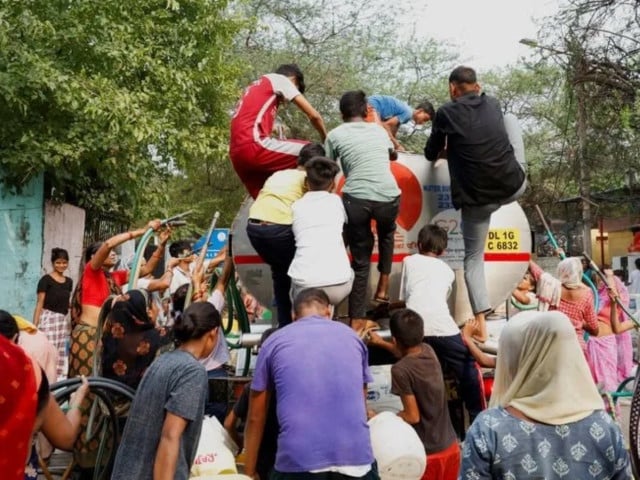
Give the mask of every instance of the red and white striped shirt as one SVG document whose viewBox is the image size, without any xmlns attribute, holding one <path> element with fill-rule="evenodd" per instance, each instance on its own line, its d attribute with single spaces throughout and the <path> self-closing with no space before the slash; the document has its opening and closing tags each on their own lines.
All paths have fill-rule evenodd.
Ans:
<svg viewBox="0 0 640 480">
<path fill-rule="evenodd" d="M 271 73 L 263 76 L 248 86 L 238 103 L 231 122 L 231 130 L 230 147 L 238 146 L 259 141 L 261 138 L 270 137 L 276 117 L 278 107 L 282 99 L 289 101 L 301 94 L 295 85 L 284 75 Z"/>
</svg>

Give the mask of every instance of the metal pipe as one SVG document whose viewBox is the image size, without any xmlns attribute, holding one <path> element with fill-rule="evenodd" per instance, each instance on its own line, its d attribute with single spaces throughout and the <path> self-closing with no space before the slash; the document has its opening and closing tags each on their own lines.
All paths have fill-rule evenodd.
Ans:
<svg viewBox="0 0 640 480">
<path fill-rule="evenodd" d="M 258 345 L 261 339 L 262 333 L 252 333 L 243 333 L 238 337 L 227 337 L 227 341 L 232 348 L 252 348 Z M 485 344 L 479 344 L 479 348 L 485 352 L 491 354 L 497 354 L 497 350 L 494 346 Z M 389 329 L 376 330 L 376 333 L 385 340 L 390 341 L 392 337 Z"/>
<path fill-rule="evenodd" d="M 231 337 L 227 337 L 227 342 L 234 348 L 250 348 L 258 345 L 259 344 L 262 333 L 242 333 L 238 338 Z M 386 340 L 391 340 L 391 334 L 389 329 L 385 329 L 376 331 L 377 334 Z"/>
</svg>

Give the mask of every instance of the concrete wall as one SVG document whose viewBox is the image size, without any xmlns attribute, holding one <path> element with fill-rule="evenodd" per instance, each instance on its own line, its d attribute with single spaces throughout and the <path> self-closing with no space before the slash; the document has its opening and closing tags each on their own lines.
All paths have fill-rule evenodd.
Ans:
<svg viewBox="0 0 640 480">
<path fill-rule="evenodd" d="M 611 265 L 613 257 L 628 255 L 628 247 L 633 241 L 633 235 L 630 230 L 604 232 L 605 239 L 603 243 L 599 239 L 599 231 L 595 229 L 592 232 L 592 257 L 597 264 L 606 264 Z M 602 248 L 604 245 L 604 262 L 602 258 Z"/>
<path fill-rule="evenodd" d="M 619 256 L 623 256 L 628 255 L 628 248 L 633 242 L 633 234 L 628 230 L 626 231 L 619 231 L 609 232 L 609 249 L 610 257 Z M 610 258 L 609 261 L 610 264 Z"/>
<path fill-rule="evenodd" d="M 31 319 L 36 301 L 36 286 L 40 277 L 43 236 L 43 177 L 39 176 L 31 181 L 18 196 L 10 192 L 0 184 L 0 265 L 0 308 Z"/>
<path fill-rule="evenodd" d="M 67 204 L 55 204 L 45 201 L 43 248 L 42 253 L 41 274 L 51 271 L 52 266 L 50 261 L 52 248 L 65 248 L 69 253 L 70 258 L 69 267 L 66 275 L 73 279 L 74 286 L 76 285 L 79 276 L 81 260 L 83 252 L 83 242 L 85 223 L 85 213 L 83 209 Z"/>
</svg>

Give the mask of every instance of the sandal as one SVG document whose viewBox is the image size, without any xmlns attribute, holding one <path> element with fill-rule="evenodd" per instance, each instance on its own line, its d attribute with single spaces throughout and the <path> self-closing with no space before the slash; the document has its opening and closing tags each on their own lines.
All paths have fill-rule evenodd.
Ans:
<svg viewBox="0 0 640 480">
<path fill-rule="evenodd" d="M 390 297 L 388 296 L 382 297 L 378 296 L 374 296 L 373 301 L 374 302 L 380 304 L 389 304 L 390 302 Z"/>
</svg>

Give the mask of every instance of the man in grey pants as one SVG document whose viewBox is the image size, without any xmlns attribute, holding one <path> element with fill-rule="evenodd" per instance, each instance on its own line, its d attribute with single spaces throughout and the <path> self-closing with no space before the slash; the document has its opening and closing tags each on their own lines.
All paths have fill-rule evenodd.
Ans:
<svg viewBox="0 0 640 480">
<path fill-rule="evenodd" d="M 463 239 L 465 248 L 464 274 L 471 305 L 477 325 L 474 337 L 481 342 L 487 339 L 485 315 L 491 310 L 484 273 L 484 249 L 490 223 L 491 214 L 501 206 L 516 200 L 524 193 L 526 186 L 525 174 L 516 157 L 505 127 L 503 115 L 498 101 L 480 92 L 475 71 L 468 67 L 460 66 L 453 70 L 449 78 L 450 101 L 439 108 L 432 123 L 432 131 L 424 150 L 426 158 L 431 161 L 438 160 L 445 149 L 451 181 L 452 202 L 456 209 L 461 209 Z"/>
</svg>

